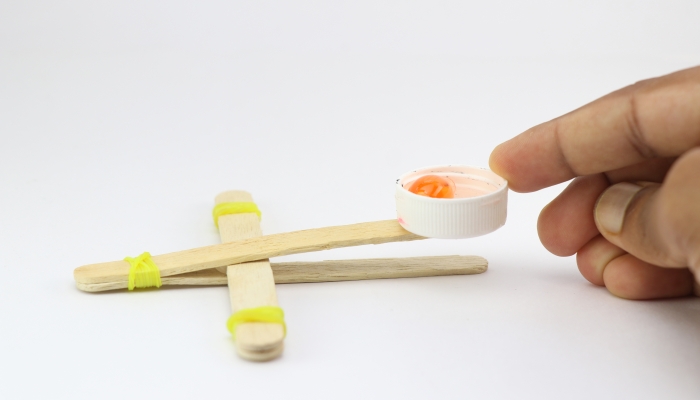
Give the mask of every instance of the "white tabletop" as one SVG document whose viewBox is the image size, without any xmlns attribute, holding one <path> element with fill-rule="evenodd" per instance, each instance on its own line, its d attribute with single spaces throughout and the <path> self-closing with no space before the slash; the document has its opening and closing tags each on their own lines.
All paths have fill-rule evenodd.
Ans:
<svg viewBox="0 0 700 400">
<path fill-rule="evenodd" d="M 277 293 L 289 327 L 283 357 L 268 363 L 251 363 L 238 358 L 225 324 L 230 311 L 226 286 L 86 294 L 74 288 L 72 269 L 84 264 L 114 260 L 148 251 L 155 254 L 218 243 L 210 212 L 215 194 L 230 189 L 250 190 L 263 212 L 263 232 L 270 233 L 394 218 L 393 181 L 402 173 L 419 166 L 450 163 L 486 166 L 492 147 L 533 125 L 555 117 L 619 87 L 700 63 L 700 5 L 697 1 L 633 2 L 622 1 L 522 2 L 515 0 L 466 5 L 429 2 L 414 4 L 257 3 L 167 2 L 147 6 L 135 1 L 108 4 L 76 1 L 60 5 L 2 4 L 0 8 L 0 262 L 4 272 L 0 301 L 0 398 L 122 399 L 126 398 L 477 399 L 700 399 L 700 301 L 695 299 L 637 302 L 618 299 L 580 277 L 574 259 L 550 255 L 537 239 L 536 222 L 539 211 L 563 186 L 527 195 L 510 193 L 508 224 L 493 234 L 470 240 L 434 240 L 360 247 L 286 257 L 277 260 L 310 260 L 462 254 L 477 254 L 489 259 L 489 270 L 481 275 L 349 282 L 277 285 Z"/>
</svg>

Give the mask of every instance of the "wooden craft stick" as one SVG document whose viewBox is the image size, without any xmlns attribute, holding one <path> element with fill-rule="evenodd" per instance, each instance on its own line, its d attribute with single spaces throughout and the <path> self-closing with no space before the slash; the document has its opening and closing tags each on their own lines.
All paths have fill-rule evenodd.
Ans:
<svg viewBox="0 0 700 400">
<path fill-rule="evenodd" d="M 156 256 L 152 257 L 153 262 L 159 267 L 161 277 L 165 277 L 195 271 L 226 266 L 251 261 L 262 260 L 278 256 L 369 244 L 376 244 L 424 239 L 403 229 L 396 220 L 381 221 L 312 229 L 264 236 Z M 89 284 L 127 282 L 130 266 L 126 261 L 114 261 L 77 267 L 74 272 L 74 278 L 78 284 Z"/>
<path fill-rule="evenodd" d="M 263 306 L 278 306 L 274 279 L 269 260 L 254 261 L 227 266 L 227 276 L 232 312 Z M 265 361 L 275 358 L 283 352 L 284 327 L 280 324 L 255 322 L 257 323 L 243 323 L 236 328 L 236 337 L 235 341 L 237 352 L 242 358 L 254 361 Z M 218 223 L 221 241 L 225 243 L 262 236 L 258 214 L 253 213 L 221 215 L 218 219 Z M 216 204 L 232 202 L 253 202 L 253 198 L 249 193 L 242 191 L 230 191 L 219 194 L 215 200 Z"/>
<path fill-rule="evenodd" d="M 271 263 L 275 284 L 329 282 L 340 281 L 424 277 L 434 276 L 479 274 L 485 272 L 489 266 L 487 260 L 478 256 L 431 256 L 427 257 L 370 259 L 338 260 L 311 262 L 293 262 Z M 167 286 L 222 286 L 228 284 L 227 276 L 216 269 L 209 269 L 177 275 L 162 278 L 162 285 Z M 127 289 L 127 282 L 113 282 L 111 283 L 85 284 L 77 284 L 78 289 L 88 292 L 97 292 L 122 289 Z"/>
</svg>

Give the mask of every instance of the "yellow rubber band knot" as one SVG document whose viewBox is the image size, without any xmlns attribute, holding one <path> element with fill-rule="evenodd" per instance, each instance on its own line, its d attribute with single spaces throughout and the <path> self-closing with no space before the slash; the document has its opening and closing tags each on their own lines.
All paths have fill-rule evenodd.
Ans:
<svg viewBox="0 0 700 400">
<path fill-rule="evenodd" d="M 131 265 L 129 272 L 128 290 L 132 290 L 135 288 L 159 287 L 162 285 L 159 270 L 153 261 L 152 261 L 150 253 L 145 252 L 135 258 L 127 257 L 123 260 L 127 262 Z"/>
<path fill-rule="evenodd" d="M 218 229 L 218 220 L 220 216 L 231 214 L 250 213 L 256 213 L 260 219 L 261 217 L 261 212 L 257 206 L 254 202 L 229 202 L 225 203 L 221 203 L 216 205 L 213 210 L 213 218 L 216 226 Z"/>
<path fill-rule="evenodd" d="M 285 337 L 286 335 L 286 324 L 284 320 L 284 312 L 280 307 L 274 306 L 262 306 L 260 307 L 243 309 L 236 312 L 227 320 L 227 327 L 235 339 L 237 326 L 244 323 L 256 322 L 275 323 L 282 325 Z"/>
</svg>

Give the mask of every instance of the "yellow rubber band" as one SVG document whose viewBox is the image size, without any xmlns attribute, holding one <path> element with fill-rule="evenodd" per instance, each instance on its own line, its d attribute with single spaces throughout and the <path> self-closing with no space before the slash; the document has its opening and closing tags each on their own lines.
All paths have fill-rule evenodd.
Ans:
<svg viewBox="0 0 700 400">
<path fill-rule="evenodd" d="M 223 215 L 245 213 L 256 213 L 260 219 L 261 217 L 261 213 L 257 206 L 254 202 L 229 202 L 225 203 L 221 203 L 216 205 L 213 210 L 213 216 L 215 224 L 218 229 L 218 221 L 219 217 Z"/>
<path fill-rule="evenodd" d="M 159 287 L 162 285 L 159 270 L 153 261 L 152 261 L 150 253 L 145 252 L 135 258 L 127 257 L 123 260 L 127 262 L 131 265 L 129 272 L 128 290 L 132 290 L 135 288 Z"/>
<path fill-rule="evenodd" d="M 282 325 L 286 337 L 286 324 L 284 320 L 284 312 L 280 307 L 274 306 L 262 306 L 260 307 L 243 309 L 236 312 L 227 320 L 227 327 L 235 339 L 237 326 L 243 323 L 256 322 L 276 323 Z"/>
</svg>

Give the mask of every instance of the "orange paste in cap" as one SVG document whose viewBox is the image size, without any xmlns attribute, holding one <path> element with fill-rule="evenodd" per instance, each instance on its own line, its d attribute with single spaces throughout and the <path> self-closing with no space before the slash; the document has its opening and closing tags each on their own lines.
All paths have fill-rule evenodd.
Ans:
<svg viewBox="0 0 700 400">
<path fill-rule="evenodd" d="M 434 175 L 425 175 L 413 182 L 408 189 L 409 191 L 418 195 L 434 198 L 455 198 L 455 184 L 451 179 Z"/>
</svg>

